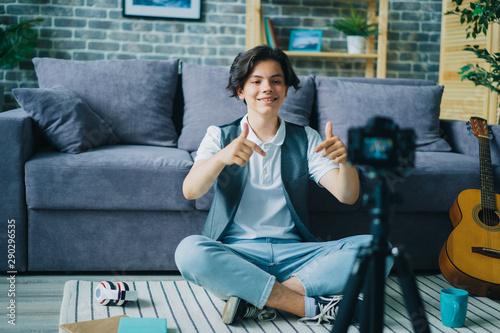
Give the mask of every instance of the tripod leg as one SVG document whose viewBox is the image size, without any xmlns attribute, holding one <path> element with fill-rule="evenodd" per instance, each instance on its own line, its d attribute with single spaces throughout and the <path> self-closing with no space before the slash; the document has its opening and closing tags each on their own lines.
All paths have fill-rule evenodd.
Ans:
<svg viewBox="0 0 500 333">
<path fill-rule="evenodd" d="M 413 274 L 408 254 L 405 251 L 394 248 L 393 253 L 395 260 L 395 264 L 399 273 L 399 280 L 402 291 L 409 316 L 415 333 L 430 333 L 430 329 L 427 321 L 425 309 L 422 302 L 415 278 Z"/>
<path fill-rule="evenodd" d="M 369 312 L 363 314 L 363 319 L 360 324 L 360 329 L 362 332 L 383 333 L 384 321 L 385 293 L 385 274 L 386 260 L 388 253 L 387 245 L 385 248 L 380 248 L 375 245 L 373 250 L 370 271 L 370 279 L 368 289 L 365 293 L 366 300 L 364 302 Z M 367 321 L 367 316 L 370 320 Z"/>
<path fill-rule="evenodd" d="M 359 294 L 363 285 L 371 257 L 371 250 L 367 247 L 361 247 L 358 251 L 349 279 L 344 292 L 344 296 L 340 304 L 340 308 L 333 327 L 332 332 L 334 333 L 347 332 L 348 329 L 354 317 L 355 310 Z"/>
</svg>

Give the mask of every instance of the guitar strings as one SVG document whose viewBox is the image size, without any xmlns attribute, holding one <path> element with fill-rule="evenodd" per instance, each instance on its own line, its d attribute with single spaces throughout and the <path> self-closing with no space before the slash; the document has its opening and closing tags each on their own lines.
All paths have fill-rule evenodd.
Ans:
<svg viewBox="0 0 500 333">
<path fill-rule="evenodd" d="M 481 203 L 483 215 L 483 222 L 487 227 L 489 219 L 489 209 L 486 191 L 487 193 L 486 185 L 484 159 L 484 138 L 479 135 L 479 151 L 480 165 L 481 187 Z M 487 246 L 487 236 L 488 235 L 484 234 L 485 239 L 484 240 L 484 245 Z"/>
<path fill-rule="evenodd" d="M 483 219 L 487 227 L 493 227 L 498 224 L 498 217 L 496 211 L 497 210 L 496 203 L 496 196 L 493 183 L 492 170 L 489 166 L 491 165 L 491 153 L 489 147 L 489 137 L 479 137 L 480 149 L 480 157 L 481 159 L 480 164 L 482 180 L 482 199 L 481 197 L 483 212 Z M 492 248 L 492 239 L 490 232 L 485 231 L 484 236 L 484 243 L 487 248 Z M 486 133 L 488 133 L 488 128 L 486 124 Z"/>
<path fill-rule="evenodd" d="M 493 218 L 492 213 L 492 208 L 495 207 L 491 205 L 491 188 L 489 182 L 488 158 L 488 154 L 487 147 L 489 143 L 487 138 L 481 138 L 483 142 L 482 143 L 482 160 L 483 167 L 482 174 L 485 178 L 484 183 L 485 188 L 484 189 L 486 197 L 486 203 L 487 207 L 486 212 L 486 225 L 491 227 Z M 485 244 L 487 248 L 490 247 L 488 232 L 485 231 L 484 235 L 485 237 Z"/>
</svg>

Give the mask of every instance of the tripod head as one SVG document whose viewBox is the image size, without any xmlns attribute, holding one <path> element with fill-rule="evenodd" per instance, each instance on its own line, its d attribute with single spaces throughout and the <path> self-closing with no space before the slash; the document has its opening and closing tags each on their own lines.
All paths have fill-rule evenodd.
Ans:
<svg viewBox="0 0 500 333">
<path fill-rule="evenodd" d="M 351 164 L 368 166 L 371 172 L 375 177 L 379 177 L 389 171 L 401 170 L 401 168 L 411 170 L 414 166 L 414 155 L 416 135 L 413 129 L 399 129 L 398 125 L 389 118 L 383 117 L 374 117 L 369 120 L 366 127 L 350 128 L 348 132 L 348 159 Z"/>
</svg>

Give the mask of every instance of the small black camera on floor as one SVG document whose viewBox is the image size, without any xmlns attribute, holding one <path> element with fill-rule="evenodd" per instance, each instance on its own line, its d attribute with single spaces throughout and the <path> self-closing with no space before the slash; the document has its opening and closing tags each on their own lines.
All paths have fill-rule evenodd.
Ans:
<svg viewBox="0 0 500 333">
<path fill-rule="evenodd" d="M 400 129 L 390 118 L 382 117 L 374 117 L 369 120 L 366 127 L 362 127 L 350 128 L 348 132 L 348 159 L 352 164 L 367 165 L 379 170 L 391 170 L 399 168 L 412 169 L 414 166 L 414 158 L 413 154 L 416 146 L 415 142 L 416 136 L 413 129 Z"/>
</svg>

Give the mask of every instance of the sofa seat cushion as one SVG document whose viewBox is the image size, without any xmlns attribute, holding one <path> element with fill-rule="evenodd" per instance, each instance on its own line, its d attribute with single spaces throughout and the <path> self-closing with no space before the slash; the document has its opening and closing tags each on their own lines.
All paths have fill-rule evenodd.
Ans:
<svg viewBox="0 0 500 333">
<path fill-rule="evenodd" d="M 132 145 L 117 145 L 98 148 L 92 151 L 75 155 L 60 153 L 52 148 L 43 150 L 34 155 L 25 165 L 26 197 L 28 207 L 34 209 L 73 209 L 96 210 L 169 210 L 173 211 L 190 210 L 194 209 L 194 201 L 186 200 L 182 193 L 182 183 L 193 163 L 189 153 L 176 148 Z"/>
<path fill-rule="evenodd" d="M 398 172 L 388 172 L 385 177 L 391 192 L 396 192 L 403 201 L 400 205 L 395 205 L 395 211 L 404 212 L 448 212 L 460 192 L 471 188 L 480 189 L 480 170 L 478 158 L 456 153 L 434 152 L 416 152 L 415 159 L 415 167 L 410 176 L 405 178 Z M 365 193 L 372 193 L 375 186 L 375 179 L 369 179 L 364 169 L 361 178 Z M 494 178 L 500 181 L 500 166 L 494 165 Z M 500 192 L 500 186 L 496 185 L 496 193 Z"/>
</svg>

